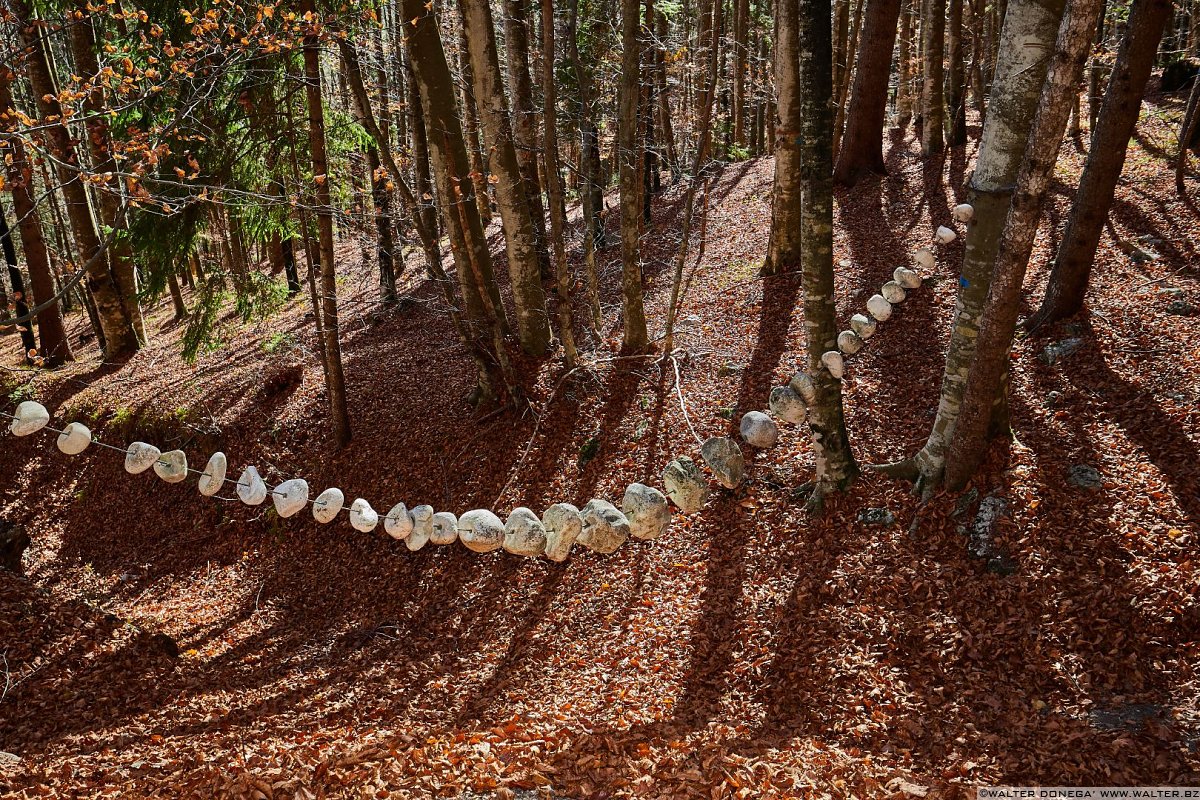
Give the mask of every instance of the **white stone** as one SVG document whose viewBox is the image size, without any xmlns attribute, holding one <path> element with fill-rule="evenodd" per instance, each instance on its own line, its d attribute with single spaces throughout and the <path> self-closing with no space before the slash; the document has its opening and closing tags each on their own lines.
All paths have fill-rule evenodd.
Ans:
<svg viewBox="0 0 1200 800">
<path fill-rule="evenodd" d="M 199 479 L 199 490 L 203 496 L 215 496 L 223 486 L 227 472 L 227 459 L 224 453 L 218 451 L 213 454 L 208 461 L 204 472 Z"/>
<path fill-rule="evenodd" d="M 815 384 L 807 373 L 800 371 L 793 376 L 789 383 L 789 387 L 795 392 L 804 400 L 806 404 L 812 404 L 816 396 Z"/>
<path fill-rule="evenodd" d="M 343 509 L 345 498 L 344 494 L 340 489 L 331 487 L 320 493 L 314 502 L 312 512 L 315 520 L 323 524 L 331 523 Z"/>
<path fill-rule="evenodd" d="M 739 431 L 743 439 L 752 447 L 763 449 L 773 447 L 776 443 L 778 435 L 778 428 L 768 415 L 758 411 L 751 411 L 742 416 L 739 426 Z"/>
<path fill-rule="evenodd" d="M 125 470 L 131 474 L 140 474 L 152 468 L 154 464 L 162 454 L 158 447 L 142 442 L 132 442 L 127 449 L 125 460 Z"/>
<path fill-rule="evenodd" d="M 503 521 L 491 511 L 486 509 L 473 509 L 463 514 L 457 521 L 458 537 L 463 545 L 474 552 L 483 553 L 492 552 L 501 548 L 505 538 L 505 529 Z"/>
<path fill-rule="evenodd" d="M 438 512 L 433 515 L 430 542 L 435 545 L 450 545 L 458 539 L 458 521 L 456 516 L 449 512 Z"/>
<path fill-rule="evenodd" d="M 413 530 L 413 522 L 404 503 L 397 503 L 388 513 L 384 519 L 384 530 L 392 539 L 401 540 L 407 538 Z"/>
<path fill-rule="evenodd" d="M 842 354 L 837 351 L 828 351 L 822 354 L 821 359 L 822 362 L 833 378 L 840 380 L 844 373 L 844 360 Z"/>
<path fill-rule="evenodd" d="M 740 448 L 733 439 L 726 437 L 712 437 L 704 442 L 701 447 L 701 455 L 721 485 L 728 489 L 734 489 L 741 483 L 744 473 L 744 457 Z"/>
<path fill-rule="evenodd" d="M 695 513 L 703 507 L 709 492 L 708 482 L 698 466 L 691 458 L 685 456 L 670 461 L 664 469 L 662 477 L 667 496 L 685 513 Z"/>
<path fill-rule="evenodd" d="M 922 279 L 919 273 L 905 267 L 897 267 L 893 273 L 893 280 L 902 288 L 906 290 L 911 290 L 919 288 L 922 284 Z"/>
<path fill-rule="evenodd" d="M 858 337 L 864 341 L 868 339 L 876 332 L 877 326 L 876 320 L 863 314 L 856 314 L 851 317 L 850 324 L 851 329 Z"/>
<path fill-rule="evenodd" d="M 957 233 L 953 230 L 944 226 L 939 226 L 936 231 L 935 236 L 937 243 L 945 245 L 953 241 L 957 238 Z"/>
<path fill-rule="evenodd" d="M 846 355 L 853 355 L 860 351 L 864 343 L 862 339 L 855 333 L 851 330 L 846 330 L 839 333 L 837 340 L 837 344 L 840 351 Z"/>
<path fill-rule="evenodd" d="M 14 414 L 14 418 L 11 423 L 10 430 L 15 436 L 28 436 L 41 430 L 48 425 L 50 418 L 49 412 L 42 404 L 32 401 L 23 401 L 17 407 Z"/>
<path fill-rule="evenodd" d="M 769 398 L 769 409 L 777 416 L 786 422 L 793 424 L 800 424 L 804 422 L 807 416 L 807 403 L 790 387 L 774 387 Z"/>
<path fill-rule="evenodd" d="M 290 479 L 284 481 L 274 488 L 272 492 L 272 500 L 277 513 L 282 518 L 287 518 L 293 516 L 303 510 L 307 504 L 310 490 L 307 481 L 303 479 Z"/>
<path fill-rule="evenodd" d="M 897 304 L 906 300 L 906 293 L 899 283 L 893 281 L 889 281 L 882 286 L 881 293 L 885 300 L 892 304 Z"/>
<path fill-rule="evenodd" d="M 666 496 L 655 488 L 639 483 L 633 483 L 627 489 L 623 497 L 622 510 L 628 521 L 630 535 L 640 540 L 654 540 L 663 535 L 669 527 L 671 519 L 670 509 Z"/>
<path fill-rule="evenodd" d="M 952 216 L 954 220 L 960 223 L 967 223 L 971 221 L 974 214 L 974 210 L 972 205 L 964 203 L 954 206 L 952 210 Z"/>
<path fill-rule="evenodd" d="M 569 555 L 572 547 L 582 530 L 582 518 L 577 507 L 568 503 L 557 503 L 548 508 L 541 518 L 546 531 L 546 542 L 545 555 L 550 561 L 563 562 Z"/>
<path fill-rule="evenodd" d="M 927 272 L 932 271 L 936 265 L 936 257 L 933 251 L 927 247 L 923 247 L 916 250 L 913 255 L 913 259 L 917 266 Z"/>
<path fill-rule="evenodd" d="M 418 551 L 429 542 L 433 531 L 432 522 L 434 514 L 433 508 L 428 505 L 418 505 L 409 511 L 409 516 L 412 523 L 412 529 L 409 535 L 405 540 L 406 545 L 410 551 Z"/>
<path fill-rule="evenodd" d="M 92 436 L 90 430 L 80 422 L 71 422 L 64 428 L 62 433 L 57 437 L 56 444 L 59 450 L 67 455 L 76 455 L 83 452 L 92 442 Z"/>
<path fill-rule="evenodd" d="M 881 322 L 889 319 L 892 314 L 892 305 L 881 294 L 871 295 L 867 302 L 867 310 L 874 319 Z"/>
<path fill-rule="evenodd" d="M 188 467 L 186 455 L 182 450 L 174 450 L 162 454 L 154 463 L 153 468 L 157 476 L 168 483 L 179 483 L 186 479 L 188 472 Z"/>
<path fill-rule="evenodd" d="M 543 554 L 547 547 L 547 531 L 544 524 L 532 510 L 526 507 L 518 507 L 511 512 L 504 526 L 503 550 L 518 556 L 535 557 Z"/>
<path fill-rule="evenodd" d="M 577 539 L 580 544 L 600 554 L 610 554 L 619 548 L 630 536 L 630 523 L 625 515 L 608 501 L 600 499 L 592 499 L 580 512 L 583 522 L 583 528 Z"/>
<path fill-rule="evenodd" d="M 351 505 L 349 516 L 351 526 L 359 532 L 368 533 L 375 529 L 379 521 L 379 515 L 370 505 L 368 501 L 362 498 L 356 498 Z"/>
<path fill-rule="evenodd" d="M 247 505 L 254 506 L 260 505 L 265 501 L 268 494 L 268 489 L 265 483 L 254 466 L 248 466 L 241 475 L 237 483 L 237 493 L 240 500 Z"/>
</svg>

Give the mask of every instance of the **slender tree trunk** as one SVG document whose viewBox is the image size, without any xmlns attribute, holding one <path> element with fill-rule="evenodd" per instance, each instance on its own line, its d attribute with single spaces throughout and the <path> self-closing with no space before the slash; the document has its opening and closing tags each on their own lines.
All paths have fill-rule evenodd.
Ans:
<svg viewBox="0 0 1200 800">
<path fill-rule="evenodd" d="M 27 364 L 40 355 L 44 366 L 55 367 L 74 359 L 65 331 L 60 304 L 56 301 L 36 314 L 37 326 L 41 344 L 40 350 L 34 336 L 32 320 L 22 319 L 30 315 L 23 278 L 20 272 L 6 210 L 0 207 L 0 238 L 10 283 L 16 319 L 23 321 L 16 322 Z M 29 269 L 34 305 L 38 306 L 48 302 L 56 291 L 47 251 L 28 186 L 21 175 L 29 169 L 18 140 L 9 149 L 14 161 L 8 168 L 25 259 Z"/>
<path fill-rule="evenodd" d="M 46 131 L 58 161 L 57 170 L 69 217 L 80 251 L 79 258 L 87 270 L 87 284 L 96 305 L 105 344 L 105 355 L 110 359 L 137 351 L 139 345 L 136 334 L 126 316 L 120 295 L 111 275 L 104 244 L 99 237 L 81 174 L 80 162 L 62 115 L 41 29 L 35 25 L 27 0 L 6 0 L 20 27 L 21 38 L 30 55 L 26 62 L 30 81 L 40 115 L 47 121 Z"/>
<path fill-rule="evenodd" d="M 1175 184 L 1177 192 L 1181 195 L 1185 192 L 1185 175 L 1187 166 L 1188 152 L 1192 148 L 1200 122 L 1200 79 L 1196 79 L 1193 83 L 1186 109 L 1184 118 L 1180 127 L 1179 146 L 1175 166 Z"/>
<path fill-rule="evenodd" d="M 748 67 L 748 51 L 747 47 L 750 11 L 749 0 L 735 0 L 734 32 L 734 51 L 732 63 L 733 75 L 733 142 L 741 147 L 746 144 L 745 126 L 746 118 L 746 75 Z"/>
<path fill-rule="evenodd" d="M 323 349 L 327 366 L 326 375 L 334 440 L 338 449 L 348 444 L 352 436 L 340 347 L 335 260 L 335 247 L 329 169 L 326 153 L 326 136 L 321 84 L 320 49 L 318 32 L 314 30 L 304 37 L 303 56 L 309 127 L 309 143 L 315 180 L 314 194 L 319 238 L 321 317 L 323 325 Z M 300 11 L 314 13 L 313 0 L 302 0 Z"/>
<path fill-rule="evenodd" d="M 1078 87 L 1096 25 L 1096 9 L 1104 0 L 1073 0 L 1064 18 L 1025 154 L 1001 239 L 990 292 L 980 325 L 975 357 L 970 366 L 962 408 L 947 459 L 946 484 L 950 490 L 961 490 L 982 463 L 994 404 L 1005 388 L 1003 384 L 1010 361 L 1010 351 L 1020 306 L 1022 287 L 1046 195 L 1054 170 L 1070 110 L 1070 98 L 1078 95 Z M 1165 18 L 1164 10 L 1154 24 L 1154 52 Z M 1159 5 L 1169 9 L 1168 0 L 1154 0 Z"/>
<path fill-rule="evenodd" d="M 475 188 L 475 195 L 481 219 L 486 225 L 491 219 L 491 210 L 488 192 L 488 170 L 481 142 L 478 107 L 475 90 L 474 70 L 469 55 L 469 41 L 467 28 L 464 24 L 460 29 L 459 51 L 464 133 L 468 149 L 472 178 Z"/>
<path fill-rule="evenodd" d="M 1129 141 L 1137 122 L 1143 96 L 1162 34 L 1172 6 L 1170 0 L 1133 0 L 1127 33 L 1122 41 L 1097 124 L 1093 129 L 1087 162 L 1074 195 L 1076 199 L 1064 229 L 1041 309 L 1027 322 L 1033 328 L 1071 316 L 1082 308 L 1096 251 L 1123 166 Z"/>
<path fill-rule="evenodd" d="M 912 56 L 913 20 L 912 0 L 902 0 L 900 19 L 898 66 L 898 81 L 896 97 L 897 126 L 903 130 L 912 121 L 913 115 Z"/>
<path fill-rule="evenodd" d="M 927 156 L 941 153 L 944 148 L 944 104 L 943 100 L 944 68 L 944 39 L 946 16 L 946 0 L 924 0 L 924 10 L 922 22 L 923 75 L 921 99 L 922 126 L 921 131 L 922 153 Z"/>
<path fill-rule="evenodd" d="M 833 157 L 836 162 L 840 148 L 845 124 L 847 108 L 846 100 L 848 96 L 852 79 L 856 71 L 855 66 L 862 25 L 865 0 L 855 0 L 853 17 L 846 49 L 846 61 L 841 83 L 836 89 L 837 101 L 835 105 L 836 111 L 834 120 Z M 890 52 L 888 58 L 890 67 Z"/>
<path fill-rule="evenodd" d="M 661 46 L 655 49 L 655 75 L 659 137 L 662 142 L 664 157 L 671 172 L 673 181 L 679 178 L 681 167 L 675 143 L 675 137 L 669 95 L 664 53 Z M 660 43 L 668 41 L 668 21 L 666 15 L 660 10 L 656 13 L 657 25 L 657 35 Z"/>
<path fill-rule="evenodd" d="M 584 259 L 588 290 L 591 330 L 598 339 L 601 322 L 601 312 L 595 256 L 595 250 L 604 247 L 603 191 L 600 182 L 599 138 L 593 115 L 590 73 L 583 66 L 578 47 L 578 0 L 568 0 L 567 42 L 569 55 L 577 82 L 580 106 L 580 175 L 584 236 Z"/>
<path fill-rule="evenodd" d="M 529 26 L 526 9 L 527 0 L 504 0 L 505 17 L 504 21 L 509 85 L 512 98 L 513 116 L 512 127 L 527 203 L 532 220 L 540 265 L 544 274 L 550 275 L 550 265 L 546 242 L 545 215 L 538 172 L 537 114 L 529 63 Z"/>
<path fill-rule="evenodd" d="M 441 271 L 441 257 L 437 247 L 441 235 L 432 179 L 427 135 L 422 101 L 412 68 L 411 46 L 406 36 L 402 50 L 404 54 L 403 67 L 405 71 L 406 108 L 408 112 L 408 129 L 411 139 L 411 153 L 413 165 L 413 188 L 417 205 L 416 211 L 433 242 L 432 249 L 426 248 L 427 269 Z"/>
<path fill-rule="evenodd" d="M 620 171 L 621 234 L 623 267 L 622 284 L 624 327 L 623 350 L 640 353 L 647 346 L 648 338 L 644 308 L 639 238 L 641 187 L 638 182 L 640 160 L 637 113 L 640 95 L 640 4 L 638 0 L 621 0 L 622 18 L 622 58 L 619 95 L 618 152 Z"/>
<path fill-rule="evenodd" d="M 1102 4 L 1098 14 L 1098 24 L 1096 34 L 1095 45 L 1088 76 L 1088 92 L 1089 130 L 1095 130 L 1100 108 L 1103 91 L 1104 78 L 1106 71 L 1104 55 L 1106 31 L 1105 18 L 1106 7 Z"/>
<path fill-rule="evenodd" d="M 937 414 L 927 442 L 914 459 L 885 467 L 889 473 L 916 480 L 920 491 L 928 495 L 942 482 L 946 453 L 960 412 L 967 375 L 975 355 L 980 320 L 1001 243 L 1001 235 L 1048 66 L 1047 53 L 1052 52 L 1066 0 L 1009 0 L 1000 39 L 991 97 L 979 147 L 979 153 L 968 189 L 968 201 L 975 210 L 968 231 L 952 331 L 945 365 Z"/>
<path fill-rule="evenodd" d="M 946 74 L 946 98 L 948 110 L 948 146 L 959 146 L 967 143 L 966 112 L 966 85 L 964 69 L 963 42 L 963 10 L 964 0 L 949 0 L 947 51 L 947 57 L 949 68 Z"/>
<path fill-rule="evenodd" d="M 109 247 L 110 268 L 113 281 L 120 296 L 123 310 L 135 334 L 139 346 L 146 341 L 146 333 L 137 294 L 137 281 L 133 255 L 129 241 L 121 237 Z M 87 117 L 86 126 L 94 171 L 99 174 L 115 172 L 117 168 L 113 157 L 103 89 L 98 85 L 84 98 L 83 110 Z M 95 32 L 92 27 L 97 16 L 88 10 L 88 0 L 75 0 L 76 10 L 84 16 L 68 27 L 76 69 L 86 79 L 96 78 L 100 73 Z M 102 222 L 112 230 L 123 231 L 127 228 L 116 189 L 106 184 L 95 188 Z"/>
<path fill-rule="evenodd" d="M 900 0 L 867 0 L 866 15 L 861 47 L 847 117 L 845 136 L 837 157 L 834 179 L 839 184 L 854 185 L 864 173 L 887 174 L 883 154 L 883 129 L 885 124 L 889 73 L 901 4 Z"/>
<path fill-rule="evenodd" d="M 174 271 L 170 271 L 167 276 L 169 292 L 172 299 L 175 321 L 185 319 L 189 313 L 184 300 L 181 287 Z"/>
<path fill-rule="evenodd" d="M 800 91 L 798 13 L 797 0 L 775 0 L 775 32 L 774 75 L 777 120 L 773 150 L 775 159 L 772 204 L 772 221 L 767 256 L 763 269 L 765 276 L 795 271 L 800 268 L 802 255 L 801 155 L 801 127 L 803 123 Z"/>
<path fill-rule="evenodd" d="M 544 114 L 544 148 L 545 170 L 550 209 L 551 237 L 556 272 L 558 300 L 557 313 L 560 335 L 564 348 L 564 359 L 567 370 L 573 368 L 578 360 L 572 326 L 571 281 L 565 246 L 566 224 L 558 158 L 555 64 L 554 21 L 553 0 L 541 0 Z"/>
<path fill-rule="evenodd" d="M 832 57 L 830 39 L 825 35 L 831 24 L 830 0 L 798 0 L 800 140 L 800 168 L 798 176 L 802 210 L 800 244 L 808 365 L 817 393 L 807 413 L 817 465 L 811 502 L 819 504 L 826 491 L 845 488 L 859 474 L 845 427 L 840 380 L 835 379 L 823 365 L 821 357 L 824 352 L 837 349 L 838 332 L 834 291 L 833 251 L 833 182 Z M 780 0 L 781 14 L 798 13 L 786 7 L 794 0 Z"/>
</svg>

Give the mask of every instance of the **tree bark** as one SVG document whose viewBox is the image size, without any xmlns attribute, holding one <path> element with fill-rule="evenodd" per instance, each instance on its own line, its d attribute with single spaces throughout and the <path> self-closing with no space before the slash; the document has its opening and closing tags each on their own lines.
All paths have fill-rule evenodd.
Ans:
<svg viewBox="0 0 1200 800">
<path fill-rule="evenodd" d="M 111 359 L 135 352 L 139 346 L 136 334 L 126 316 L 120 295 L 111 275 L 105 247 L 98 234 L 81 174 L 81 165 L 70 134 L 65 125 L 50 67 L 44 38 L 30 11 L 28 0 L 7 0 L 20 28 L 22 42 L 29 52 L 27 63 L 30 81 L 40 114 L 47 122 L 45 130 L 58 160 L 57 171 L 72 228 L 79 248 L 79 258 L 87 272 L 87 284 L 95 303 L 105 344 L 105 356 Z"/>
<path fill-rule="evenodd" d="M 529 0 L 504 0 L 505 16 L 504 21 L 509 87 L 512 96 L 513 118 L 512 127 L 525 194 L 534 229 L 539 262 L 545 275 L 551 273 L 546 243 L 545 210 L 542 200 L 538 169 L 537 113 L 529 64 L 529 26 L 525 4 Z"/>
<path fill-rule="evenodd" d="M 847 95 L 849 94 L 851 82 L 856 71 L 855 66 L 862 25 L 865 0 L 855 0 L 853 17 L 846 47 L 846 61 L 840 84 L 835 86 L 835 105 L 833 149 L 832 153 L 835 163 L 840 150 L 847 112 Z"/>
<path fill-rule="evenodd" d="M 885 124 L 889 74 L 901 4 L 901 0 L 867 0 L 866 17 L 862 35 L 862 42 L 847 115 L 847 124 L 843 141 L 838 154 L 834 177 L 835 182 L 845 185 L 853 185 L 866 173 L 887 174 L 883 153 L 883 129 Z"/>
<path fill-rule="evenodd" d="M 1104 0 L 1073 0 L 1059 30 L 1055 52 L 1044 87 L 1001 238 L 990 291 L 980 325 L 975 357 L 971 364 L 959 419 L 955 430 L 946 465 L 946 483 L 949 490 L 960 490 L 977 470 L 985 452 L 993 405 L 1006 387 L 1002 386 L 1010 361 L 1009 355 L 1020 306 L 1022 287 L 1046 195 L 1054 170 L 1070 111 L 1070 98 L 1078 96 L 1078 86 L 1096 25 L 1096 9 Z M 1165 0 L 1154 1 L 1169 9 Z M 1161 22 L 1155 25 L 1161 34 Z"/>
<path fill-rule="evenodd" d="M 966 88 L 963 51 L 963 10 L 964 0 L 949 0 L 947 48 L 947 59 L 949 66 L 946 76 L 946 95 L 948 114 L 948 146 L 959 146 L 967 143 L 966 112 Z"/>
<path fill-rule="evenodd" d="M 460 0 L 474 83 L 475 94 L 489 144 L 490 170 L 496 177 L 496 199 L 504 231 L 519 339 L 525 351 L 536 356 L 544 355 L 549 345 L 551 337 L 538 257 L 538 245 L 527 196 L 513 139 L 497 53 L 489 0 Z"/>
<path fill-rule="evenodd" d="M 578 0 L 568 0 L 567 38 L 569 55 L 576 78 L 580 107 L 580 180 L 584 233 L 584 258 L 592 332 L 598 337 L 601 324 L 601 312 L 595 256 L 595 250 L 605 246 L 603 213 L 604 209 L 598 132 L 594 120 L 590 73 L 584 68 L 578 46 Z"/>
<path fill-rule="evenodd" d="M 746 74 L 748 67 L 748 51 L 747 46 L 750 10 L 748 0 L 734 0 L 735 9 L 734 24 L 734 56 L 732 61 L 733 77 L 733 142 L 740 146 L 746 145 L 745 126 L 746 90 Z"/>
<path fill-rule="evenodd" d="M 802 114 L 800 90 L 799 59 L 800 46 L 796 0 L 777 0 L 775 4 L 775 39 L 774 75 L 777 119 L 773 149 L 775 159 L 772 204 L 772 220 L 767 257 L 762 271 L 766 276 L 797 270 L 801 262 L 801 187 L 800 183 Z"/>
<path fill-rule="evenodd" d="M 913 36 L 912 25 L 912 0 L 902 0 L 900 20 L 898 63 L 898 80 L 895 104 L 896 108 L 896 125 L 903 130 L 913 119 L 913 109 L 912 40 Z"/>
<path fill-rule="evenodd" d="M 639 166 L 640 160 L 637 113 L 640 95 L 640 4 L 638 0 L 621 0 L 622 16 L 622 56 L 619 98 L 618 153 L 620 172 L 621 235 L 622 249 L 622 288 L 624 325 L 623 350 L 640 353 L 647 346 L 648 338 L 644 307 L 639 245 L 639 230 L 641 214 L 641 187 L 639 183 Z"/>
<path fill-rule="evenodd" d="M 802 282 L 809 371 L 817 394 L 807 413 L 817 465 L 811 502 L 818 505 L 826 492 L 847 487 L 858 474 L 845 426 L 841 385 L 821 363 L 822 353 L 838 349 L 833 264 L 833 188 L 832 51 L 828 32 L 831 22 L 830 0 L 798 0 L 800 141 L 801 247 Z M 795 0 L 780 0 L 781 14 L 797 13 L 786 7 Z"/>
<path fill-rule="evenodd" d="M 923 73 L 921 99 L 921 141 L 923 154 L 928 156 L 940 153 L 944 150 L 944 99 L 943 94 L 944 72 L 944 43 L 946 7 L 946 0 L 925 0 L 922 24 Z"/>
<path fill-rule="evenodd" d="M 461 91 L 464 133 L 468 150 L 475 195 L 481 219 L 486 225 L 491 219 L 491 210 L 488 189 L 488 170 L 481 142 L 478 107 L 475 94 L 474 72 L 469 56 L 469 41 L 467 28 L 464 24 L 460 29 L 459 50 L 459 71 L 461 78 Z"/>
<path fill-rule="evenodd" d="M 1082 308 L 1096 251 L 1123 166 L 1129 141 L 1137 122 L 1146 85 L 1172 4 L 1167 0 L 1134 0 L 1130 13 L 1128 30 L 1121 44 L 1097 123 L 1093 129 L 1087 162 L 1074 195 L 1076 199 L 1064 229 L 1041 307 L 1028 323 L 1030 329 L 1071 316 Z"/>
<path fill-rule="evenodd" d="M 314 14 L 313 29 L 305 35 L 303 47 L 304 71 L 309 127 L 309 143 L 315 184 L 314 188 L 320 255 L 320 289 L 323 350 L 326 364 L 326 379 L 334 440 L 338 449 L 348 444 L 352 436 L 340 347 L 333 221 L 333 212 L 326 147 L 326 136 L 321 84 L 319 32 L 312 0 L 301 0 L 301 11 Z"/>
</svg>

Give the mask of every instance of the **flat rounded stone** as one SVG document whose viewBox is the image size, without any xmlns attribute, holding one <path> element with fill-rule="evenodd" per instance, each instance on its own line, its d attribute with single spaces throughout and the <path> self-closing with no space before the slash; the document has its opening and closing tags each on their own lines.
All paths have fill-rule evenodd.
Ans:
<svg viewBox="0 0 1200 800">
<path fill-rule="evenodd" d="M 227 459 L 224 453 L 218 451 L 213 454 L 208 461 L 204 472 L 199 479 L 199 492 L 205 496 L 214 496 L 219 492 L 224 483 L 227 472 Z"/>
<path fill-rule="evenodd" d="M 904 301 L 906 297 L 906 292 L 897 281 L 889 281 L 882 286 L 881 293 L 885 300 L 892 304 L 897 304 Z"/>
<path fill-rule="evenodd" d="M 922 284 L 922 279 L 919 273 L 905 267 L 897 267 L 893 273 L 893 280 L 902 288 L 906 290 L 911 290 L 919 288 Z"/>
<path fill-rule="evenodd" d="M 125 470 L 131 474 L 140 474 L 152 468 L 161 455 L 161 451 L 155 446 L 142 442 L 135 441 L 128 446 L 125 459 Z"/>
<path fill-rule="evenodd" d="M 804 400 L 806 404 L 812 404 L 816 396 L 816 389 L 811 377 L 806 373 L 802 371 L 798 371 L 792 378 L 789 383 L 789 387 L 799 395 Z"/>
<path fill-rule="evenodd" d="M 563 562 L 569 555 L 572 547 L 582 530 L 582 518 L 577 507 L 568 503 L 557 503 L 548 508 L 541 518 L 546 531 L 546 544 L 545 555 L 550 561 Z"/>
<path fill-rule="evenodd" d="M 666 494 L 683 513 L 695 513 L 703 507 L 709 492 L 709 484 L 699 467 L 691 458 L 684 456 L 670 461 L 664 469 L 662 476 Z"/>
<path fill-rule="evenodd" d="M 759 411 L 751 411 L 744 414 L 739 424 L 739 431 L 744 441 L 751 446 L 760 449 L 764 449 L 772 447 L 776 444 L 778 436 L 778 428 L 772 419 L 766 414 Z"/>
<path fill-rule="evenodd" d="M 268 489 L 265 483 L 254 466 L 248 466 L 241 475 L 237 483 L 237 493 L 240 500 L 247 505 L 254 506 L 260 505 L 265 501 L 268 494 Z"/>
<path fill-rule="evenodd" d="M 413 529 L 413 522 L 404 503 L 397 503 L 388 513 L 384 519 L 384 529 L 386 534 L 392 538 L 398 540 L 404 539 L 410 535 Z"/>
<path fill-rule="evenodd" d="M 379 523 L 379 515 L 370 505 L 368 501 L 362 498 L 356 498 L 351 505 L 349 516 L 351 526 L 357 531 L 367 533 L 372 532 Z"/>
<path fill-rule="evenodd" d="M 837 340 L 838 347 L 841 352 L 846 355 L 853 355 L 860 351 L 864 344 L 863 340 L 854 332 L 850 330 L 845 330 L 839 333 Z"/>
<path fill-rule="evenodd" d="M 953 219 L 958 222 L 963 223 L 970 222 L 974 214 L 974 209 L 972 205 L 964 203 L 954 206 L 951 212 Z"/>
<path fill-rule="evenodd" d="M 771 392 L 769 399 L 769 407 L 772 412 L 781 419 L 791 424 L 800 424 L 804 422 L 807 416 L 807 403 L 790 387 L 774 387 Z"/>
<path fill-rule="evenodd" d="M 49 413 L 45 406 L 35 401 L 23 401 L 17 407 L 14 413 L 14 418 L 11 422 L 10 429 L 11 433 L 20 437 L 30 435 L 39 431 L 46 427 L 51 419 Z"/>
<path fill-rule="evenodd" d="M 619 548 L 630 536 L 630 523 L 626 516 L 610 502 L 600 499 L 592 499 L 580 512 L 583 522 L 582 530 L 577 540 L 580 544 L 599 554 L 610 554 Z"/>
<path fill-rule="evenodd" d="M 409 511 L 409 516 L 412 523 L 412 530 L 405 540 L 406 545 L 410 551 L 418 551 L 429 542 L 433 531 L 433 523 L 434 509 L 428 505 L 418 505 Z"/>
<path fill-rule="evenodd" d="M 701 447 L 701 454 L 705 462 L 713 472 L 718 482 L 727 489 L 735 489 L 741 482 L 744 475 L 744 457 L 739 446 L 733 439 L 726 437 L 712 437 L 704 442 Z"/>
<path fill-rule="evenodd" d="M 505 540 L 505 527 L 503 521 L 491 511 L 486 509 L 473 509 L 463 514 L 457 521 L 458 539 L 471 551 L 481 553 L 492 552 L 501 548 Z"/>
<path fill-rule="evenodd" d="M 822 354 L 821 359 L 822 362 L 833 378 L 840 380 L 843 376 L 844 372 L 844 360 L 842 354 L 837 351 L 828 351 Z"/>
<path fill-rule="evenodd" d="M 875 294 L 870 297 L 867 302 L 867 310 L 874 319 L 881 322 L 889 319 L 892 314 L 892 304 L 887 301 L 881 294 Z"/>
<path fill-rule="evenodd" d="M 957 233 L 953 230 L 944 226 L 939 226 L 935 233 L 935 240 L 940 244 L 948 244 L 954 241 L 957 237 Z"/>
<path fill-rule="evenodd" d="M 430 542 L 435 545 L 449 545 L 458 539 L 458 521 L 456 516 L 449 512 L 438 512 L 433 514 Z"/>
<path fill-rule="evenodd" d="M 312 510 L 313 516 L 316 521 L 323 524 L 331 523 L 343 509 L 345 498 L 344 494 L 340 489 L 331 487 L 320 493 L 314 502 Z"/>
<path fill-rule="evenodd" d="M 547 548 L 548 532 L 542 520 L 528 507 L 516 507 L 510 514 L 504 528 L 503 549 L 515 555 L 527 557 L 535 557 L 544 554 Z"/>
<path fill-rule="evenodd" d="M 275 510 L 281 518 L 287 518 L 295 515 L 305 508 L 308 503 L 310 489 L 306 479 L 290 479 L 284 481 L 274 488 L 271 494 Z"/>
<path fill-rule="evenodd" d="M 936 257 L 933 251 L 927 247 L 922 247 L 913 252 L 913 262 L 923 270 L 927 272 L 932 271 L 936 265 Z"/>
<path fill-rule="evenodd" d="M 622 511 L 628 520 L 630 535 L 640 540 L 654 540 L 663 535 L 669 527 L 671 519 L 671 512 L 666 496 L 655 488 L 639 483 L 632 483 L 627 488 L 623 498 Z"/>
<path fill-rule="evenodd" d="M 179 483 L 186 479 L 188 472 L 188 467 L 186 455 L 182 450 L 174 450 L 161 454 L 152 467 L 159 478 L 168 483 Z"/>
<path fill-rule="evenodd" d="M 77 455 L 83 452 L 92 442 L 92 434 L 86 426 L 78 422 L 71 422 L 64 428 L 62 433 L 57 437 L 56 444 L 59 450 L 67 455 Z"/>
<path fill-rule="evenodd" d="M 861 339 L 865 341 L 871 337 L 877 331 L 877 321 L 871 317 L 856 312 L 850 319 L 850 329 Z"/>
</svg>

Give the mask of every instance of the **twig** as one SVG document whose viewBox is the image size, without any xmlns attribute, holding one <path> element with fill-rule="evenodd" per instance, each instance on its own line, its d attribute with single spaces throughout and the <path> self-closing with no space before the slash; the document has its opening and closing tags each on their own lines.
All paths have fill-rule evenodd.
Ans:
<svg viewBox="0 0 1200 800">
<path fill-rule="evenodd" d="M 703 441 L 696 431 L 691 421 L 683 395 L 681 385 L 681 379 L 677 360 L 673 351 L 669 356 L 673 366 L 675 378 L 675 387 L 685 421 L 688 427 L 698 444 L 703 445 Z"/>
<path fill-rule="evenodd" d="M 559 390 L 570 376 L 584 368 L 583 366 L 576 366 L 565 373 L 559 380 L 546 400 L 537 416 L 537 420 L 519 460 L 510 472 L 509 477 L 499 491 L 493 506 L 498 508 L 500 502 L 511 483 L 520 470 L 531 449 L 549 406 L 556 396 Z"/>
</svg>

